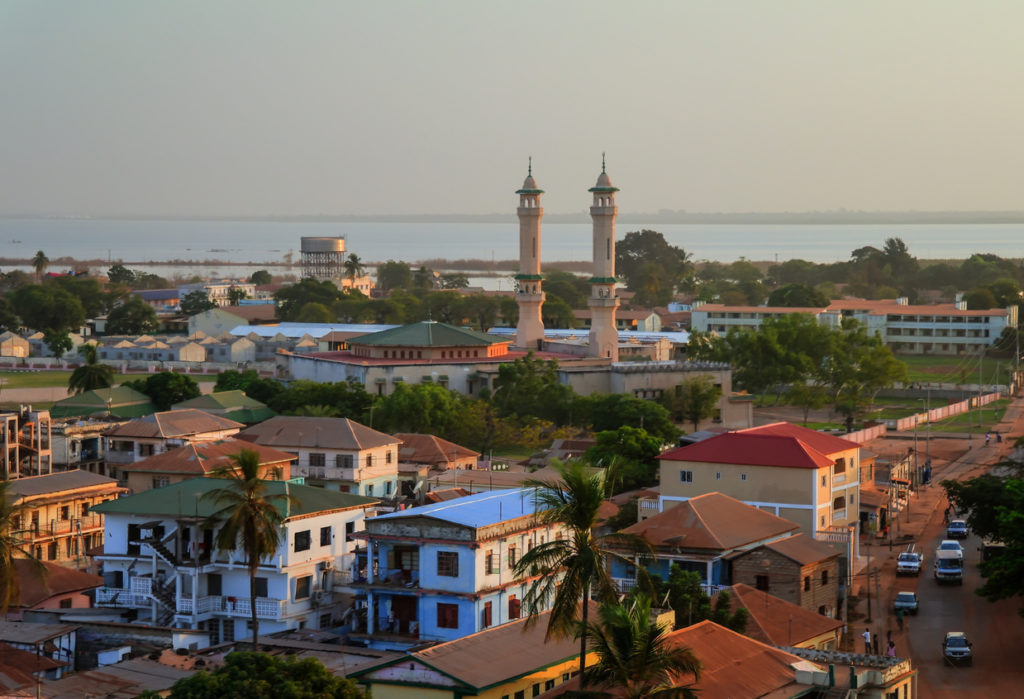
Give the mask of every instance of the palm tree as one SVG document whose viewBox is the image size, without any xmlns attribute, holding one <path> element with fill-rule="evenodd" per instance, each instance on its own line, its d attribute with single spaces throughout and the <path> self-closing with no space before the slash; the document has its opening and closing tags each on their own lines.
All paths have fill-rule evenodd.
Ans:
<svg viewBox="0 0 1024 699">
<path fill-rule="evenodd" d="M 600 505 L 613 489 L 619 467 L 615 462 L 602 471 L 585 469 L 581 461 L 575 460 L 566 465 L 553 464 L 562 478 L 557 482 L 529 480 L 524 484 L 535 489 L 536 517 L 542 524 L 562 524 L 566 530 L 564 537 L 540 544 L 525 554 L 515 567 L 516 578 L 534 577 L 523 601 L 531 620 L 551 605 L 546 638 L 570 635 L 580 631 L 580 674 L 582 687 L 586 665 L 588 602 L 593 596 L 603 603 L 617 600 L 617 591 L 608 568 L 609 559 L 617 558 L 631 565 L 635 562 L 620 551 L 643 555 L 650 551 L 649 545 L 640 537 L 618 533 L 596 536 L 593 531 L 598 519 Z"/>
<path fill-rule="evenodd" d="M 40 579 L 45 577 L 46 571 L 41 562 L 25 547 L 23 538 L 18 530 L 23 526 L 22 522 L 27 513 L 23 505 L 15 503 L 15 495 L 9 491 L 14 481 L 0 480 L 0 619 L 5 615 L 11 603 L 20 601 L 19 583 L 15 562 L 17 558 L 29 561 Z"/>
<path fill-rule="evenodd" d="M 282 525 L 285 519 L 281 507 L 297 506 L 298 501 L 286 491 L 278 495 L 269 495 L 267 481 L 260 479 L 260 460 L 257 451 L 244 449 L 240 452 L 229 456 L 232 465 L 214 472 L 215 477 L 227 479 L 229 483 L 225 486 L 205 493 L 203 499 L 212 500 L 219 509 L 207 519 L 206 527 L 220 526 L 213 543 L 219 552 L 232 552 L 240 549 L 245 554 L 250 580 L 250 603 L 254 650 L 258 650 L 258 621 L 256 599 L 256 576 L 261 560 L 275 553 L 280 543 Z"/>
<path fill-rule="evenodd" d="M 74 370 L 68 380 L 68 390 L 75 395 L 97 389 L 110 388 L 113 384 L 115 373 L 114 367 L 98 362 L 97 348 L 95 344 L 90 343 L 79 346 L 79 353 L 83 355 L 85 363 Z"/>
<path fill-rule="evenodd" d="M 701 664 L 690 648 L 674 645 L 666 638 L 671 628 L 659 625 L 651 619 L 651 602 L 649 597 L 640 594 L 627 605 L 605 604 L 599 609 L 599 621 L 581 626 L 592 640 L 591 648 L 598 658 L 598 662 L 586 670 L 585 679 L 588 685 L 614 690 L 614 696 L 629 699 L 640 699 L 644 697 L 685 698 L 697 696 L 690 686 L 679 687 L 678 683 L 694 675 L 694 682 L 699 678 Z"/>
<path fill-rule="evenodd" d="M 358 277 L 363 276 L 365 272 L 365 268 L 360 259 L 356 254 L 350 253 L 343 264 L 346 276 L 353 281 Z"/>
<path fill-rule="evenodd" d="M 31 263 L 36 273 L 38 280 L 49 265 L 49 259 L 42 250 L 38 250 L 31 262 Z"/>
</svg>

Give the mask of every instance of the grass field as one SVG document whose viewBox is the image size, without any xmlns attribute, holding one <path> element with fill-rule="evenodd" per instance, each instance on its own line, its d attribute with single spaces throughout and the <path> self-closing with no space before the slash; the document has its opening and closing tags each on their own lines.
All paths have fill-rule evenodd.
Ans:
<svg viewBox="0 0 1024 699">
<path fill-rule="evenodd" d="M 979 358 L 975 356 L 965 357 L 953 357 L 902 355 L 897 355 L 897 358 L 907 364 L 909 381 L 915 383 L 977 384 L 980 378 L 983 385 L 991 385 L 1007 382 L 1007 372 L 1011 364 L 1011 359 L 982 358 L 979 375 Z"/>
<path fill-rule="evenodd" d="M 14 389 L 25 388 L 46 388 L 66 386 L 72 371 L 39 371 L 0 371 L 0 382 L 4 388 Z M 132 374 L 115 374 L 114 385 L 118 385 L 126 381 L 144 378 L 149 375 L 141 372 Z M 197 375 L 192 377 L 199 383 L 213 383 L 217 378 L 213 376 Z"/>
</svg>

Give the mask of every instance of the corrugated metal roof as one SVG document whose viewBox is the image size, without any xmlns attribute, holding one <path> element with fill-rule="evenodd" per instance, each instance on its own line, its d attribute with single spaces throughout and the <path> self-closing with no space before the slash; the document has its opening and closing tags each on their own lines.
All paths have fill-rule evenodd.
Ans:
<svg viewBox="0 0 1024 699">
<path fill-rule="evenodd" d="M 307 335 L 319 339 L 332 332 L 355 333 L 371 333 L 400 327 L 396 325 L 384 324 L 316 324 L 285 322 L 276 324 L 255 326 L 245 325 L 238 325 L 230 331 L 231 335 L 244 337 L 253 334 L 266 338 L 272 338 L 278 334 L 291 339 L 297 339 Z"/>
<path fill-rule="evenodd" d="M 179 437 L 244 428 L 244 424 L 213 415 L 194 409 L 185 409 L 157 413 L 128 422 L 106 433 L 105 436 L 118 437 L 160 438 Z"/>
<path fill-rule="evenodd" d="M 317 448 L 347 450 L 360 450 L 399 444 L 399 439 L 346 418 L 291 416 L 277 416 L 258 424 L 248 427 L 237 435 L 239 439 L 284 449 L 309 448 Z"/>
<path fill-rule="evenodd" d="M 535 506 L 532 489 L 518 488 L 492 492 L 480 493 L 444 502 L 381 515 L 367 521 L 368 525 L 373 522 L 389 519 L 417 517 L 428 517 L 472 528 L 479 528 L 535 514 Z"/>
<path fill-rule="evenodd" d="M 826 543 L 814 539 L 806 534 L 802 533 L 764 545 L 766 547 L 788 558 L 801 565 L 806 565 L 819 562 L 839 556 L 839 552 Z"/>
<path fill-rule="evenodd" d="M 350 340 L 351 345 L 422 347 L 475 346 L 488 346 L 508 341 L 505 339 L 435 321 L 422 321 L 366 335 Z"/>
<path fill-rule="evenodd" d="M 830 466 L 833 462 L 831 456 L 841 452 L 859 448 L 860 444 L 789 423 L 775 423 L 768 425 L 723 433 L 696 443 L 672 449 L 659 455 L 659 459 L 672 461 L 718 463 L 817 469 Z"/>
<path fill-rule="evenodd" d="M 87 471 L 77 470 L 20 478 L 12 481 L 8 492 L 20 497 L 29 497 L 81 488 L 104 486 L 117 486 L 117 480 Z"/>
<path fill-rule="evenodd" d="M 203 476 L 222 468 L 234 468 L 234 463 L 229 456 L 239 454 L 243 449 L 257 452 L 260 466 L 294 461 L 297 457 L 291 454 L 267 446 L 236 439 L 228 439 L 211 442 L 192 443 L 148 457 L 134 463 L 121 466 L 123 472 L 153 472 L 183 474 L 192 474 L 196 476 Z"/>
<path fill-rule="evenodd" d="M 742 583 L 731 586 L 730 607 L 733 611 L 742 607 L 748 610 L 752 624 L 747 627 L 745 633 L 755 639 L 774 646 L 794 646 L 834 631 L 844 626 L 844 622 L 807 610 L 800 606 Z"/>
</svg>

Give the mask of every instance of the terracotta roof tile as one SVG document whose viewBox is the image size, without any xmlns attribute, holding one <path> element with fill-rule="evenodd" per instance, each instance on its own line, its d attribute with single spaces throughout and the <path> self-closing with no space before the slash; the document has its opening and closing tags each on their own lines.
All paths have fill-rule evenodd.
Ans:
<svg viewBox="0 0 1024 699">
<path fill-rule="evenodd" d="M 443 462 L 450 462 L 454 460 L 479 457 L 480 453 L 430 434 L 406 433 L 395 433 L 395 437 L 403 443 L 399 448 L 399 460 L 405 462 L 437 464 Z"/>
<path fill-rule="evenodd" d="M 12 606 L 32 607 L 49 598 L 89 590 L 103 585 L 104 581 L 102 577 L 49 562 L 40 562 L 46 572 L 41 575 L 36 567 L 27 559 L 15 559 L 14 564 L 20 591 L 20 599 L 13 600 Z"/>
<path fill-rule="evenodd" d="M 751 624 L 746 628 L 746 634 L 755 639 L 771 645 L 780 646 L 795 646 L 842 628 L 845 622 L 824 616 L 745 584 L 735 584 L 730 589 L 730 608 L 734 611 L 740 607 L 744 607 L 748 610 Z"/>
<path fill-rule="evenodd" d="M 359 450 L 397 444 L 399 439 L 346 418 L 291 416 L 277 416 L 258 424 L 247 428 L 237 435 L 239 439 L 283 449 L 310 448 L 310 447 L 345 450 Z"/>
<path fill-rule="evenodd" d="M 211 442 L 193 443 L 145 458 L 135 463 L 122 466 L 121 471 L 157 472 L 203 476 L 222 468 L 230 468 L 234 465 L 229 456 L 239 454 L 243 449 L 257 452 L 260 466 L 286 463 L 296 460 L 296 456 L 274 448 L 239 439 L 226 439 Z"/>
<path fill-rule="evenodd" d="M 105 436 L 122 437 L 155 438 L 188 437 L 207 433 L 244 428 L 243 424 L 194 409 L 187 409 L 154 413 L 149 416 L 133 420 L 105 433 Z"/>
<path fill-rule="evenodd" d="M 839 552 L 826 543 L 814 539 L 803 533 L 766 544 L 764 546 L 801 565 L 807 565 L 827 560 L 839 556 Z"/>
<path fill-rule="evenodd" d="M 782 422 L 758 427 L 726 432 L 690 445 L 675 448 L 662 453 L 658 458 L 664 460 L 816 469 L 831 466 L 835 460 L 831 456 L 841 452 L 859 448 L 857 443 L 796 425 Z"/>
</svg>

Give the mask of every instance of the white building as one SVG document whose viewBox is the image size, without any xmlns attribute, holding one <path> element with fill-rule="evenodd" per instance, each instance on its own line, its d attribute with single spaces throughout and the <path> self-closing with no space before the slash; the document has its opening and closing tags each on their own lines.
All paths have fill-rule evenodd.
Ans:
<svg viewBox="0 0 1024 699">
<path fill-rule="evenodd" d="M 95 558 L 103 563 L 105 587 L 97 592 L 96 606 L 136 609 L 141 621 L 157 625 L 208 630 L 213 643 L 245 638 L 253 604 L 259 617 L 261 634 L 301 628 L 326 629 L 339 624 L 344 610 L 341 600 L 333 594 L 336 587 L 348 585 L 354 556 L 354 533 L 362 530 L 366 509 L 376 503 L 374 499 L 279 481 L 266 481 L 268 496 L 275 498 L 285 517 L 277 552 L 260 562 L 256 583 L 256 600 L 250 597 L 250 582 L 245 555 L 240 551 L 223 552 L 215 550 L 216 528 L 204 527 L 218 507 L 206 494 L 229 485 L 230 481 L 208 478 L 197 478 L 98 505 L 94 509 L 105 516 L 105 539 L 103 553 Z M 291 503 L 283 499 L 285 493 L 295 498 Z"/>
</svg>

